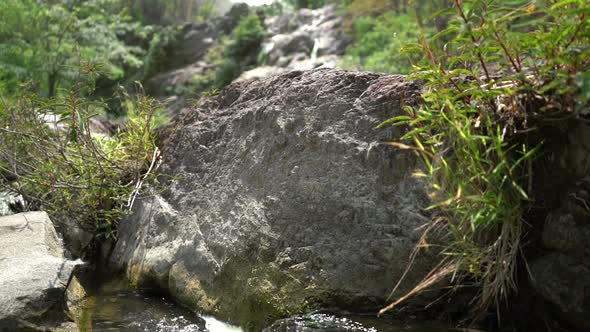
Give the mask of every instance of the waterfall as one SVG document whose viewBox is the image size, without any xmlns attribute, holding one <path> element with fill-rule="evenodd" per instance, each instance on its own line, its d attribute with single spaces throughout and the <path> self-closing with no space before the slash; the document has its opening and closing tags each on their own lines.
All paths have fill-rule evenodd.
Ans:
<svg viewBox="0 0 590 332">
<path fill-rule="evenodd" d="M 314 40 L 314 44 L 311 52 L 310 59 L 311 57 L 311 62 L 314 63 L 317 61 L 317 58 L 319 46 L 319 38 L 315 38 Z"/>
</svg>

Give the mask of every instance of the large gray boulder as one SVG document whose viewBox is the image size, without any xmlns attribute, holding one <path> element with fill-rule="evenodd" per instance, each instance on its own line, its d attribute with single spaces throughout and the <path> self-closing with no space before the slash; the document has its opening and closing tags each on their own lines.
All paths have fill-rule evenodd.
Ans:
<svg viewBox="0 0 590 332">
<path fill-rule="evenodd" d="M 263 80 L 252 80 L 232 84 L 216 96 L 202 101 L 193 109 L 181 115 L 164 132 L 161 144 L 163 159 L 162 169 L 169 187 L 165 192 L 143 200 L 136 205 L 134 215 L 120 224 L 119 239 L 110 259 L 137 285 L 149 285 L 167 289 L 176 299 L 193 308 L 259 331 L 276 319 L 317 306 L 335 306 L 360 310 L 378 308 L 386 303 L 386 298 L 407 267 L 408 258 L 420 235 L 416 228 L 427 221 L 421 214 L 426 201 L 423 183 L 411 176 L 418 164 L 412 153 L 387 147 L 382 143 L 401 137 L 401 128 L 375 129 L 381 121 L 403 113 L 400 103 L 416 101 L 420 85 L 401 76 L 331 70 L 316 70 L 307 72 L 292 72 Z M 417 282 L 430 267 L 429 258 L 419 257 L 402 286 L 402 293 Z"/>
<path fill-rule="evenodd" d="M 45 212 L 28 212 L 0 218 L 0 331 L 11 331 L 19 329 L 41 329 L 40 325 L 51 324 L 59 324 L 63 318 L 63 295 L 74 265 L 67 261 L 64 257 L 63 248 L 50 219 Z"/>
</svg>

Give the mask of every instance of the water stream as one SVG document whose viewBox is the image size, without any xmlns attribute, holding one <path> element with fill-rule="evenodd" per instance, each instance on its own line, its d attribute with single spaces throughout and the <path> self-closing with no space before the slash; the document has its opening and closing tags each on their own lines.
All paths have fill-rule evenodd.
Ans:
<svg viewBox="0 0 590 332">
<path fill-rule="evenodd" d="M 204 315 L 198 315 L 178 305 L 166 298 L 152 293 L 148 290 L 136 290 L 128 288 L 123 280 L 116 279 L 102 283 L 84 302 L 78 323 L 81 332 L 127 331 L 132 332 L 245 332 L 240 328 L 223 322 L 213 317 Z M 317 314 L 309 314 L 275 323 L 269 332 L 395 332 L 456 332 L 461 330 L 438 325 L 415 324 L 409 325 L 398 322 L 385 321 L 372 316 Z"/>
<path fill-rule="evenodd" d="M 10 193 L 0 191 L 0 216 L 10 215 L 14 212 L 10 210 L 10 205 L 17 204 L 23 204 L 23 200 L 21 196 L 16 196 Z"/>
<path fill-rule="evenodd" d="M 85 300 L 78 324 L 82 332 L 128 331 L 133 332 L 232 332 L 243 332 L 240 328 L 227 324 L 209 316 L 199 316 L 164 297 L 156 295 L 147 290 L 137 290 L 126 287 L 126 283 L 121 280 L 111 280 L 104 283 Z"/>
</svg>

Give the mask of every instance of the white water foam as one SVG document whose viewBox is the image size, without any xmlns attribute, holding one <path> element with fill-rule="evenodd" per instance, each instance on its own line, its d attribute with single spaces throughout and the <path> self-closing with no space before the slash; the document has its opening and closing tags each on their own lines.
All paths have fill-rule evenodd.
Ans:
<svg viewBox="0 0 590 332">
<path fill-rule="evenodd" d="M 206 322 L 206 328 L 211 332 L 244 332 L 240 327 L 234 326 L 223 322 L 211 316 L 204 315 L 200 315 Z"/>
</svg>

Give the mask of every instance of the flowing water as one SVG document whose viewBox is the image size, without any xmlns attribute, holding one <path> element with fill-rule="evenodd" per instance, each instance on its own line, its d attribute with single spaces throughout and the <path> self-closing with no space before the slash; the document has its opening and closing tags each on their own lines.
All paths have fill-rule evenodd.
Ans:
<svg viewBox="0 0 590 332">
<path fill-rule="evenodd" d="M 3 216 L 12 214 L 14 212 L 10 209 L 10 205 L 21 203 L 19 204 L 23 204 L 23 200 L 21 196 L 16 196 L 12 194 L 5 192 L 0 191 L 0 216 Z"/>
<path fill-rule="evenodd" d="M 244 332 L 241 328 L 225 323 L 209 316 L 195 314 L 164 297 L 155 295 L 147 290 L 136 290 L 126 287 L 124 281 L 118 279 L 105 282 L 84 301 L 78 324 L 82 332 L 96 331 L 163 332 Z M 385 321 L 369 316 L 353 316 L 322 314 L 305 315 L 280 321 L 274 324 L 270 332 L 337 332 L 341 331 L 358 332 L 449 332 L 466 331 L 433 325 L 409 325 L 396 322 Z"/>
<path fill-rule="evenodd" d="M 84 301 L 83 308 L 78 322 L 81 332 L 125 331 L 134 332 L 217 332 L 242 332 L 240 328 L 227 324 L 209 316 L 199 316 L 165 298 L 152 294 L 146 290 L 136 290 L 126 287 L 124 282 L 120 280 L 113 280 L 104 283 Z"/>
</svg>

